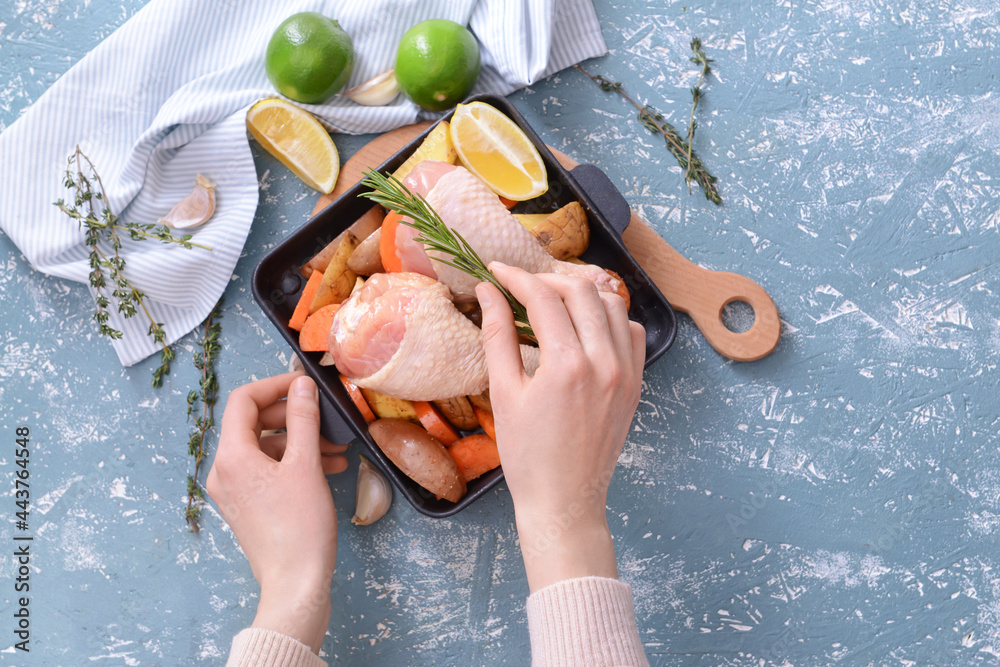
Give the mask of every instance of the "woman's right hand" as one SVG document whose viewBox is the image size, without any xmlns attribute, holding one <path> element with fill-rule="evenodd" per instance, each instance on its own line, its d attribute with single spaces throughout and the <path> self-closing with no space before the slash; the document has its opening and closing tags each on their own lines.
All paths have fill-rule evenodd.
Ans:
<svg viewBox="0 0 1000 667">
<path fill-rule="evenodd" d="M 524 373 L 511 311 L 500 291 L 484 282 L 476 289 L 483 311 L 483 332 L 498 445 L 506 481 L 512 495 L 530 589 L 534 591 L 560 580 L 590 575 L 617 577 L 617 568 L 605 511 L 608 487 L 638 403 L 645 355 L 645 335 L 641 324 L 629 321 L 624 300 L 615 294 L 599 293 L 591 281 L 569 276 L 545 274 L 535 275 L 494 262 L 489 266 L 501 283 L 525 306 L 540 349 L 540 365 L 532 378 Z"/>
</svg>

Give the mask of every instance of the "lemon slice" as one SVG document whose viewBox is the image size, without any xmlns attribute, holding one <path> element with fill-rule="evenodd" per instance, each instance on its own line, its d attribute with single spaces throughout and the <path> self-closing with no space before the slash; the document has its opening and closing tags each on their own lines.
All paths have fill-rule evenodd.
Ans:
<svg viewBox="0 0 1000 667">
<path fill-rule="evenodd" d="M 339 154 L 328 132 L 310 113 L 282 99 L 270 98 L 256 103 L 247 113 L 246 122 L 251 135 L 272 155 L 278 159 L 313 189 L 328 194 L 333 191 L 340 169 Z"/>
<path fill-rule="evenodd" d="M 494 107 L 482 102 L 472 102 L 458 105 L 451 121 L 451 132 L 453 144 L 463 165 L 497 194 L 507 199 L 521 201 L 537 197 L 548 189 L 546 169 L 539 153 L 525 133 L 508 117 Z"/>
</svg>

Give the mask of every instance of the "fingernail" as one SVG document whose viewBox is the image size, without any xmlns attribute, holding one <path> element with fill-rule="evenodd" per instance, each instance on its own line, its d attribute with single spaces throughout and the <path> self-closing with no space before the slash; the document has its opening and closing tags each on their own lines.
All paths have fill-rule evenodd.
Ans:
<svg viewBox="0 0 1000 667">
<path fill-rule="evenodd" d="M 492 303 L 492 296 L 489 290 L 483 285 L 476 286 L 476 294 L 481 307 L 484 310 L 490 307 Z"/>
<path fill-rule="evenodd" d="M 311 378 L 307 376 L 303 376 L 296 379 L 293 383 L 291 389 L 291 393 L 300 396 L 305 396 L 315 398 L 317 394 L 315 384 Z"/>
</svg>

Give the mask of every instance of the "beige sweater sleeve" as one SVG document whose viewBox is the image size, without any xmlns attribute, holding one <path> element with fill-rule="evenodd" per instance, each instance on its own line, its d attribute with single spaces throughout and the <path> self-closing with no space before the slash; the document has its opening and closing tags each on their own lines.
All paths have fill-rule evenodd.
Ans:
<svg viewBox="0 0 1000 667">
<path fill-rule="evenodd" d="M 310 648 L 297 640 L 276 631 L 259 628 L 248 628 L 235 635 L 226 667 L 327 667 L 327 663 L 314 654 Z"/>
<path fill-rule="evenodd" d="M 645 666 L 649 664 L 638 633 L 630 586 L 615 579 L 599 577 L 584 577 L 559 582 L 546 587 L 529 596 L 526 604 L 533 666 L 587 665 L 591 667 Z"/>
</svg>

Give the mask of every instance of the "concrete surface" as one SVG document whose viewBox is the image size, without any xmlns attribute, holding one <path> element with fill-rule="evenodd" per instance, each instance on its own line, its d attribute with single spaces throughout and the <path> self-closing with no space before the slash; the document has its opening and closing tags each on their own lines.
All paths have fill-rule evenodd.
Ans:
<svg viewBox="0 0 1000 667">
<path fill-rule="evenodd" d="M 511 97 L 546 141 L 579 159 L 601 165 L 636 209 L 679 250 L 705 266 L 744 273 L 765 285 L 781 309 L 786 331 L 774 355 L 744 365 L 719 358 L 684 316 L 675 347 L 647 373 L 644 396 L 608 499 L 622 578 L 633 586 L 641 635 L 653 665 L 997 665 L 1000 652 L 998 389 L 1000 210 L 1000 98 L 996 94 L 1000 8 L 994 0 L 596 1 L 610 55 L 587 65 L 684 126 L 695 69 L 687 62 L 689 37 L 701 36 L 718 73 L 707 84 L 696 148 L 720 181 L 724 207 L 687 193 L 674 161 L 620 98 L 603 93 L 577 72 L 568 70 Z M 31 271 L 7 237 L 1 237 L 0 399 L 5 517 L 0 530 L 0 663 L 42 665 L 221 665 L 233 635 L 252 620 L 258 590 L 233 535 L 210 508 L 199 536 L 187 532 L 183 517 L 187 471 L 185 397 L 194 380 L 192 336 L 181 343 L 174 373 L 160 391 L 148 387 L 154 360 L 123 370 L 89 319 L 92 306 L 85 288 Z M 385 519 L 369 529 L 351 526 L 356 454 L 349 472 L 331 480 L 342 526 L 333 613 L 323 654 L 335 664 L 527 664 L 524 581 L 508 493 L 502 486 L 455 519 L 428 520 L 399 500 Z M 57 77 L 144 4 L 142 0 L 9 0 L 0 7 L 0 131 L 14 121 Z M 263 195 L 252 233 L 227 294 L 219 372 L 223 390 L 284 370 L 289 353 L 252 300 L 248 282 L 257 260 L 307 217 L 316 196 L 278 163 L 254 147 Z M 32 652 L 14 653 L 14 431 L 20 424 L 31 427 Z M 367 138 L 335 137 L 345 159 Z M 735 326 L 747 326 L 748 314 L 735 310 Z"/>
</svg>

